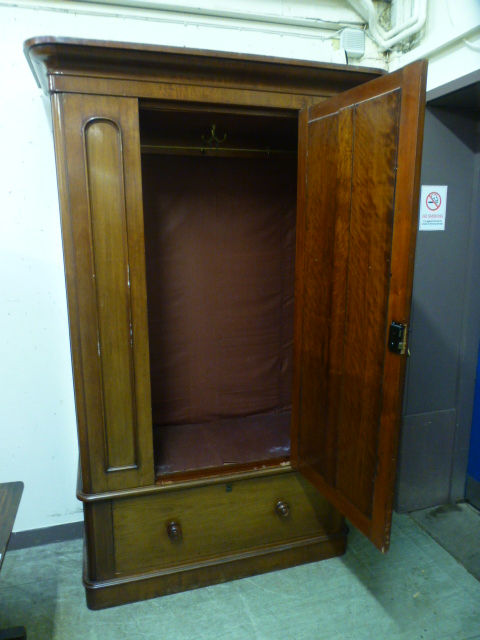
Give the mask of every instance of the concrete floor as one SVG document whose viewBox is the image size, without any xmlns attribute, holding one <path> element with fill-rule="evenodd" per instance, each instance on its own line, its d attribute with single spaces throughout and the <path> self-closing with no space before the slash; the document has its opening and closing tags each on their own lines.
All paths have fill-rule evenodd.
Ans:
<svg viewBox="0 0 480 640">
<path fill-rule="evenodd" d="M 8 552 L 0 576 L 0 627 L 26 625 L 29 640 L 65 639 L 114 640 L 129 639 L 210 640 L 400 640 L 480 640 L 480 583 L 406 514 L 394 518 L 391 550 L 384 557 L 358 532 L 352 528 L 347 553 L 344 557 L 99 612 L 91 612 L 86 608 L 81 580 L 82 542 L 77 540 Z"/>
<path fill-rule="evenodd" d="M 410 514 L 414 521 L 445 549 L 473 575 L 480 582 L 480 511 L 467 502 L 462 503 L 447 504 L 418 511 Z"/>
</svg>

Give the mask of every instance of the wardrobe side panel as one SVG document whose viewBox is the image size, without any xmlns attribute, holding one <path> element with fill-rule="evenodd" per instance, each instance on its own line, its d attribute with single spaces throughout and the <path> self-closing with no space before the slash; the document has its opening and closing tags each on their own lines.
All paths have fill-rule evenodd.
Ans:
<svg viewBox="0 0 480 640">
<path fill-rule="evenodd" d="M 154 483 L 147 316 L 141 171 L 137 99 L 67 94 L 54 99 L 54 114 L 64 247 L 78 426 L 84 492 L 93 493 L 148 485 Z"/>
</svg>

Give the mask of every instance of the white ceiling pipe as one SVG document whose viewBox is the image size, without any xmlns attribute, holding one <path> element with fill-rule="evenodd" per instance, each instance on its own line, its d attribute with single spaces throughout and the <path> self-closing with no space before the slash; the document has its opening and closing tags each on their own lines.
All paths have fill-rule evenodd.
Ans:
<svg viewBox="0 0 480 640">
<path fill-rule="evenodd" d="M 348 0 L 349 4 L 356 10 L 367 23 L 370 22 L 371 16 L 371 10 L 374 6 L 370 0 Z"/>
<path fill-rule="evenodd" d="M 389 32 L 386 32 L 388 37 L 384 37 L 385 32 L 376 21 L 373 24 L 372 34 L 376 38 L 381 50 L 386 50 L 391 48 L 395 45 L 420 31 L 423 27 L 426 21 L 427 9 L 427 0 L 417 0 L 414 13 L 411 18 L 399 27 Z"/>
<path fill-rule="evenodd" d="M 377 20 L 374 21 L 375 27 L 379 34 L 384 40 L 388 40 L 412 27 L 420 21 L 422 8 L 424 7 L 426 13 L 426 4 L 427 0 L 414 0 L 414 8 L 410 17 L 406 21 L 398 23 L 393 27 L 387 30 L 384 30 Z"/>
<path fill-rule="evenodd" d="M 426 0 L 416 0 L 415 5 L 415 9 L 411 17 L 407 20 L 385 31 L 382 26 L 379 24 L 376 11 L 372 0 L 348 0 L 351 5 L 357 10 L 364 19 L 368 21 L 370 28 L 373 28 L 379 37 L 384 41 L 386 41 L 407 29 L 411 27 L 418 22 L 420 13 L 420 6 L 422 2 L 426 4 Z"/>
<path fill-rule="evenodd" d="M 126 7 L 139 10 L 143 9 L 152 11 L 165 12 L 204 17 L 233 19 L 247 21 L 322 29 L 337 29 L 348 27 L 359 28 L 363 26 L 360 20 L 355 15 L 349 16 L 342 20 L 333 18 L 335 14 L 331 14 L 331 18 L 300 17 L 291 15 L 271 14 L 253 11 L 243 11 L 226 8 L 209 8 L 198 3 L 182 3 L 178 0 L 173 1 L 153 0 L 97 0 L 98 4 L 117 7 Z M 77 2 L 88 4 L 93 0 L 77 0 Z M 59 0 L 54 0 L 55 4 Z M 228 2 L 223 4 L 228 6 Z"/>
<path fill-rule="evenodd" d="M 427 10 L 427 0 L 416 0 L 415 9 L 411 17 L 406 21 L 386 31 L 379 24 L 375 8 L 371 0 L 347 0 L 359 13 L 368 22 L 371 35 L 382 51 L 389 49 L 400 42 L 421 30 L 425 23 Z"/>
</svg>

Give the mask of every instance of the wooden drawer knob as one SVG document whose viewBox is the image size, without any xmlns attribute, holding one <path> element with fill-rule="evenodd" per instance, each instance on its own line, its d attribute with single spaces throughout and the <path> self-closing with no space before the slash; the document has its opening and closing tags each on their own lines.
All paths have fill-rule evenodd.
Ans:
<svg viewBox="0 0 480 640">
<path fill-rule="evenodd" d="M 286 518 L 289 516 L 290 512 L 290 506 L 284 501 L 279 501 L 276 505 L 275 510 L 278 516 L 282 518 Z"/>
<path fill-rule="evenodd" d="M 180 523 L 173 521 L 167 525 L 167 532 L 169 537 L 172 541 L 176 541 L 181 539 L 182 535 L 182 531 Z"/>
</svg>

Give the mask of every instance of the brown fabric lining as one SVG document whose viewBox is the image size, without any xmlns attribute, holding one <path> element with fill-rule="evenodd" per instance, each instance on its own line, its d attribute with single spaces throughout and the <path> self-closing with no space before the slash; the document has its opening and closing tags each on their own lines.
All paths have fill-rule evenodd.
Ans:
<svg viewBox="0 0 480 640">
<path fill-rule="evenodd" d="M 193 424 L 286 410 L 291 405 L 296 189 L 296 162 L 291 160 L 163 156 L 145 155 L 142 161 L 153 422 L 158 425 Z"/>
</svg>

